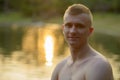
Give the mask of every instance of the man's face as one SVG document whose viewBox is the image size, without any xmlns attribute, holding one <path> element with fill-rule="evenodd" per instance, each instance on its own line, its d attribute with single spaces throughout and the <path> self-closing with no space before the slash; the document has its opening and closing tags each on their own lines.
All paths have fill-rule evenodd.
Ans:
<svg viewBox="0 0 120 80">
<path fill-rule="evenodd" d="M 65 19 L 64 20 L 63 30 L 64 36 L 67 42 L 70 46 L 84 46 L 85 43 L 86 45 L 89 36 L 93 29 L 90 25 L 90 19 L 88 15 L 86 14 L 79 14 L 81 15 L 74 16 L 70 15 L 66 15 Z"/>
</svg>

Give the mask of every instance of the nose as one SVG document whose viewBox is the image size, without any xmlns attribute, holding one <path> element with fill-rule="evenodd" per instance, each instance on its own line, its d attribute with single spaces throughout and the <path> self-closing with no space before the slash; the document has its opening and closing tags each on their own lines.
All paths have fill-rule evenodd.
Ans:
<svg viewBox="0 0 120 80">
<path fill-rule="evenodd" d="M 71 30 L 70 28 L 70 33 L 75 33 L 76 32 L 76 28 L 75 25 L 72 25 Z"/>
</svg>

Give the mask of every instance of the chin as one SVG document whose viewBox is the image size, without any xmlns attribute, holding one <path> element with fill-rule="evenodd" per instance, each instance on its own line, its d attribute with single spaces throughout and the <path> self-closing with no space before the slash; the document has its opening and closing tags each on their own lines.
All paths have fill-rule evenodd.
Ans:
<svg viewBox="0 0 120 80">
<path fill-rule="evenodd" d="M 74 43 L 76 42 L 73 43 L 69 43 L 70 46 L 78 46 L 78 43 Z"/>
</svg>

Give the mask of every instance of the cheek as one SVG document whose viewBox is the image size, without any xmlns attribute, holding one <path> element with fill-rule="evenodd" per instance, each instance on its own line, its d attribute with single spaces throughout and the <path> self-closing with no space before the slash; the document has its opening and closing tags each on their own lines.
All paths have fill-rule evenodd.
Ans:
<svg viewBox="0 0 120 80">
<path fill-rule="evenodd" d="M 86 34 L 88 32 L 86 31 L 88 30 L 82 29 L 78 31 L 80 34 Z"/>
<path fill-rule="evenodd" d="M 67 33 L 64 29 L 63 32 L 64 37 L 66 37 Z"/>
<path fill-rule="evenodd" d="M 69 30 L 64 28 L 63 30 L 63 34 L 66 35 L 67 34 Z"/>
<path fill-rule="evenodd" d="M 86 37 L 90 35 L 89 34 L 88 30 L 81 30 L 79 31 L 79 35 L 81 35 L 82 37 Z"/>
</svg>

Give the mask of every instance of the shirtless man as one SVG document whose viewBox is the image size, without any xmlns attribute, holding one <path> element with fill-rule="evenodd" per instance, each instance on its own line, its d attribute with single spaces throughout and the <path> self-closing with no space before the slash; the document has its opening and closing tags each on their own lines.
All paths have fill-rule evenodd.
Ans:
<svg viewBox="0 0 120 80">
<path fill-rule="evenodd" d="M 51 80 L 113 80 L 113 75 L 111 66 L 104 56 L 103 56 L 98 52 L 91 48 L 88 42 L 88 39 L 92 32 L 93 32 L 92 19 L 92 15 L 89 9 L 85 6 L 81 4 L 73 4 L 72 6 L 68 7 L 68 8 L 65 13 L 64 16 L 63 33 L 66 40 L 70 48 L 71 55 L 69 56 L 58 64 L 55 69 L 52 75 L 52 76 Z"/>
</svg>

